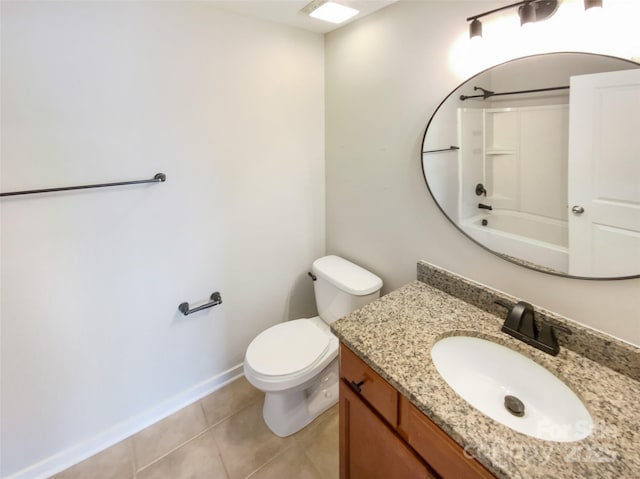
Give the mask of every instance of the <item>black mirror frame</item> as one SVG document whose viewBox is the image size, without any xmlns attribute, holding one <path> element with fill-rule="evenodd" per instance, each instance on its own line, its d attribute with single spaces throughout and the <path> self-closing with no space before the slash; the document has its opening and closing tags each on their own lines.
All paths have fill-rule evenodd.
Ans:
<svg viewBox="0 0 640 479">
<path fill-rule="evenodd" d="M 560 54 L 572 54 L 589 55 L 608 58 L 623 61 L 640 69 L 640 63 L 627 59 L 610 55 L 586 52 L 560 51 L 562 52 L 555 52 L 531 55 L 515 58 L 492 66 L 483 70 L 468 78 L 454 88 L 438 105 L 431 116 L 424 132 L 421 145 L 420 166 L 424 180 L 431 197 L 438 208 L 444 216 L 457 230 L 474 243 L 489 252 L 509 262 L 533 271 L 535 271 L 554 276 L 571 279 L 595 281 L 606 281 L 636 279 L 640 279 L 640 273 L 635 275 L 614 277 L 597 277 L 577 276 L 548 270 L 541 266 L 537 267 L 533 264 L 497 252 L 489 248 L 473 238 L 462 230 L 449 216 L 442 207 L 435 196 L 432 189 L 429 184 L 426 173 L 424 169 L 423 156 L 422 152 L 428 130 L 436 115 L 444 103 L 464 85 L 480 75 L 488 72 L 493 69 L 515 61 Z"/>
</svg>

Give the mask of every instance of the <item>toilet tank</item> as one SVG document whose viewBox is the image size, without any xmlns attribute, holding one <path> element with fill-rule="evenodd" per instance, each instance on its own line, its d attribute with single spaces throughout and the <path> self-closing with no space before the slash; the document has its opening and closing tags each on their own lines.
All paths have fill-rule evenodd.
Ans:
<svg viewBox="0 0 640 479">
<path fill-rule="evenodd" d="M 379 277 L 359 266 L 335 255 L 331 255 L 317 259 L 312 266 L 312 271 L 316 278 L 314 282 L 314 288 L 316 303 L 319 315 L 327 324 L 331 323 L 353 311 L 378 298 L 383 283 Z"/>
</svg>

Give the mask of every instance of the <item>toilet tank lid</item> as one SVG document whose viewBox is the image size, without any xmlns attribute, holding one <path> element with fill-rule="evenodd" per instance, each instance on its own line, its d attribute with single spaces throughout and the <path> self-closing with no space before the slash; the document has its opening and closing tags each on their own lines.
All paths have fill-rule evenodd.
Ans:
<svg viewBox="0 0 640 479">
<path fill-rule="evenodd" d="M 345 292 L 358 296 L 374 293 L 382 288 L 383 282 L 379 277 L 363 268 L 340 257 L 334 255 L 330 255 L 317 259 L 313 264 L 312 269 L 313 273 Z"/>
</svg>

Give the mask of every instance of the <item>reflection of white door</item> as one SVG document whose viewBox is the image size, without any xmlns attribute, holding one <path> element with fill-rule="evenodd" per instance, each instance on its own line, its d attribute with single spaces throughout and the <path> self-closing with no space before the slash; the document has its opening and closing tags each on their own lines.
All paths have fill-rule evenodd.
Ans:
<svg viewBox="0 0 640 479">
<path fill-rule="evenodd" d="M 572 77 L 570 94 L 569 171 L 569 274 L 579 276 L 611 277 L 635 275 L 640 273 L 640 69 Z M 577 213 L 572 213 L 572 208 L 578 209 Z"/>
</svg>

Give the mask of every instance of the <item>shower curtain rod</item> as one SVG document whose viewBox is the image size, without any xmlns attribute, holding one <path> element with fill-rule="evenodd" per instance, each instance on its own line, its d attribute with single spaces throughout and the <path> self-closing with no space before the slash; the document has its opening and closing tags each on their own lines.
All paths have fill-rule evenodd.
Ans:
<svg viewBox="0 0 640 479">
<path fill-rule="evenodd" d="M 128 185 L 150 183 L 166 182 L 166 175 L 162 173 L 158 173 L 151 179 L 119 182 L 98 184 L 76 186 L 52 188 L 30 190 L 10 192 L 0 193 L 0 197 L 32 194 L 54 192 L 72 190 L 95 188 Z"/>
<path fill-rule="evenodd" d="M 460 100 L 464 101 L 468 99 L 480 98 L 484 100 L 491 97 L 495 96 L 499 96 L 519 94 L 535 93 L 542 92 L 560 90 L 565 90 L 570 88 L 570 86 L 564 86 L 554 87 L 535 89 L 525 90 L 506 92 L 497 93 L 480 87 L 474 86 L 474 91 L 480 90 L 484 93 L 481 94 L 468 96 L 466 95 L 461 95 Z"/>
</svg>

